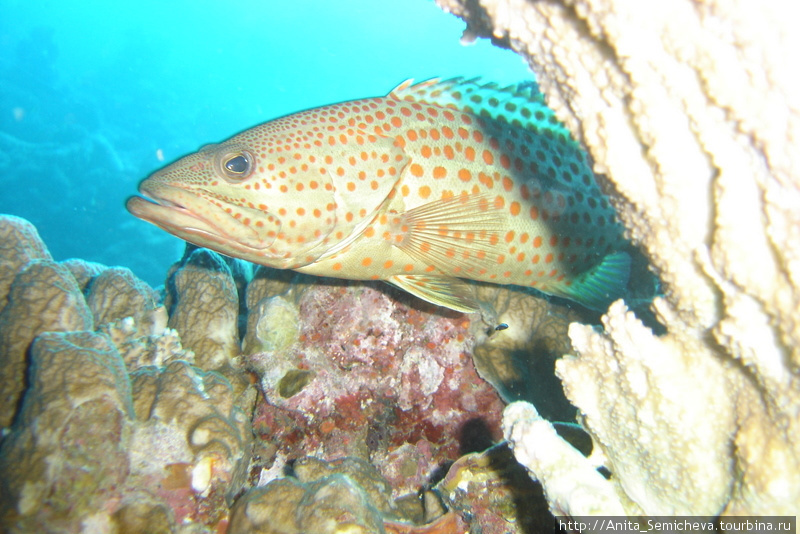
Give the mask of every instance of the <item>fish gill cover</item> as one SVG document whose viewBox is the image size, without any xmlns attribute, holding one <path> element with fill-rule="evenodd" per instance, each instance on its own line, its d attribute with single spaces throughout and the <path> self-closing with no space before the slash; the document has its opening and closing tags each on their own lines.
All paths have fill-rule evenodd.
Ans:
<svg viewBox="0 0 800 534">
<path fill-rule="evenodd" d="M 310 0 L 288 3 L 256 2 L 120 2 L 66 2 L 48 6 L 5 0 L 0 1 L 0 146 L 0 212 L 23 216 L 35 224 L 57 259 L 79 257 L 109 265 L 125 265 L 151 284 L 160 285 L 167 267 L 180 256 L 184 243 L 129 216 L 123 202 L 141 179 L 158 168 L 206 144 L 274 118 L 312 107 L 370 95 L 379 95 L 411 76 L 419 80 L 436 76 L 477 75 L 506 85 L 533 77 L 518 57 L 481 41 L 469 48 L 457 44 L 464 23 L 439 11 L 432 2 L 417 2 L 353 0 L 345 4 Z"/>
</svg>

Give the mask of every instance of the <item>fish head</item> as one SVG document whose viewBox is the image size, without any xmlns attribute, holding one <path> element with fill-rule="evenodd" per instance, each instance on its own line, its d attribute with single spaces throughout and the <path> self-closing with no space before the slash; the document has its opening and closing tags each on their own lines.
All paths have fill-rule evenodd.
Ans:
<svg viewBox="0 0 800 534">
<path fill-rule="evenodd" d="M 230 256 L 277 268 L 295 268 L 313 261 L 328 248 L 323 245 L 336 224 L 335 210 L 329 209 L 333 200 L 333 189 L 324 175 L 316 174 L 305 165 L 287 165 L 286 157 L 269 151 L 259 140 L 258 127 L 220 144 L 206 146 L 156 172 L 140 183 L 139 190 L 140 196 L 130 197 L 126 207 L 133 215 L 151 223 L 182 239 Z"/>
</svg>

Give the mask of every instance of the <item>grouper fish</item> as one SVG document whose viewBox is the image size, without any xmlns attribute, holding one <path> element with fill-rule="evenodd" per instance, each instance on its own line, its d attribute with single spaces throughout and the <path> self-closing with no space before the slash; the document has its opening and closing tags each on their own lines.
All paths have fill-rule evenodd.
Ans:
<svg viewBox="0 0 800 534">
<path fill-rule="evenodd" d="M 624 291 L 631 264 L 614 210 L 598 186 L 585 153 L 544 102 L 542 95 L 529 85 L 506 87 L 457 78 L 444 81 L 405 82 L 385 96 L 344 102 L 296 113 L 253 127 L 217 145 L 208 145 L 153 174 L 140 184 L 139 195 L 127 200 L 128 211 L 187 241 L 238 258 L 280 269 L 354 280 L 383 280 L 434 304 L 469 313 L 479 308 L 465 279 L 529 287 L 601 310 Z"/>
</svg>

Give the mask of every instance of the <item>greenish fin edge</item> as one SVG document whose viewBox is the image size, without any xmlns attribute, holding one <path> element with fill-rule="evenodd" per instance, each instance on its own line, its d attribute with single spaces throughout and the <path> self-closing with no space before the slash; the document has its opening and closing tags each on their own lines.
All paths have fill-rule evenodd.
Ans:
<svg viewBox="0 0 800 534">
<path fill-rule="evenodd" d="M 631 256 L 625 252 L 616 252 L 608 255 L 596 266 L 577 277 L 571 285 L 560 289 L 561 295 L 576 301 L 589 308 L 601 311 L 606 311 L 609 305 L 624 294 L 629 279 L 631 267 Z"/>
</svg>

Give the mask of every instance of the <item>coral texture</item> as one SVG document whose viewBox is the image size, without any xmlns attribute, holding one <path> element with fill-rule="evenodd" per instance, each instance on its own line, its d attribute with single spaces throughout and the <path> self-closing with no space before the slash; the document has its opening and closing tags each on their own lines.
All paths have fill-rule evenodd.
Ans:
<svg viewBox="0 0 800 534">
<path fill-rule="evenodd" d="M 441 534 L 466 531 L 466 524 L 479 525 L 484 532 L 505 532 L 507 523 L 528 524 L 530 519 L 513 501 L 514 489 L 503 481 L 520 478 L 509 455 L 455 471 L 456 491 L 432 487 L 448 465 L 466 453 L 484 450 L 501 438 L 502 396 L 479 375 L 471 355 L 483 349 L 487 374 L 500 389 L 527 399 L 530 388 L 523 388 L 538 344 L 548 349 L 547 364 L 552 366 L 552 351 L 564 346 L 569 312 L 507 289 L 478 289 L 483 314 L 467 315 L 441 310 L 379 283 L 344 283 L 247 265 L 194 247 L 171 269 L 163 295 L 140 281 L 129 270 L 74 260 L 54 262 L 28 222 L 7 216 L 0 219 L 2 272 L 9 292 L 0 315 L 0 390 L 5 397 L 3 431 L 0 435 L 0 527 L 6 531 L 207 533 L 224 531 L 232 517 L 232 532 L 371 532 L 391 534 Z M 500 488 L 493 499 L 484 499 L 488 487 Z M 495 330 L 498 320 L 507 323 L 505 330 Z"/>
<path fill-rule="evenodd" d="M 273 444 L 272 467 L 261 476 L 264 484 L 288 461 L 303 453 L 331 460 L 345 455 L 370 460 L 393 485 L 396 496 L 410 493 L 425 485 L 438 465 L 457 458 L 464 448 L 488 446 L 501 435 L 499 425 L 503 404 L 497 393 L 477 375 L 469 354 L 472 342 L 468 329 L 470 321 L 455 312 L 448 317 L 412 308 L 371 287 L 336 285 L 313 285 L 293 295 L 268 297 L 261 308 L 273 330 L 259 329 L 257 336 L 265 350 L 247 357 L 249 368 L 258 374 L 266 401 L 258 405 L 253 430 Z"/>
<path fill-rule="evenodd" d="M 199 249 L 194 251 L 171 277 L 170 290 L 170 299 L 167 304 L 170 308 L 169 326 L 178 332 L 186 348 L 193 351 L 199 366 L 205 369 L 217 369 L 226 365 L 238 354 L 238 317 L 239 307 L 237 290 L 230 267 L 216 254 L 204 249 Z"/>
<path fill-rule="evenodd" d="M 536 532 L 547 532 L 552 529 L 553 519 L 547 512 L 547 503 L 542 496 L 542 487 L 533 481 L 514 459 L 513 454 L 505 443 L 479 453 L 473 453 L 460 457 L 450 468 L 446 476 L 436 487 L 448 507 L 463 514 L 469 525 L 469 532 L 478 532 L 482 534 L 524 534 Z"/>
<path fill-rule="evenodd" d="M 441 505 L 429 507 L 436 510 L 436 515 L 429 517 L 428 525 L 414 526 L 410 517 L 393 502 L 391 494 L 391 486 L 368 462 L 352 458 L 343 458 L 329 463 L 307 456 L 294 463 L 292 476 L 275 480 L 263 486 L 251 489 L 239 499 L 233 509 L 229 534 L 270 533 L 295 534 L 310 532 L 321 534 L 355 533 L 360 534 L 446 534 L 464 531 L 464 524 L 454 513 L 444 513 Z"/>
<path fill-rule="evenodd" d="M 793 26 L 798 7 L 754 2 L 637 2 L 632 0 L 528 2 L 521 0 L 437 0 L 442 7 L 468 20 L 470 31 L 503 40 L 528 60 L 551 107 L 589 149 L 597 171 L 608 176 L 608 190 L 631 239 L 644 251 L 662 282 L 665 297 L 654 302 L 654 311 L 668 333 L 658 338 L 618 302 L 609 309 L 602 333 L 575 324 L 569 331 L 578 357 L 565 358 L 557 367 L 569 398 L 576 404 L 612 472 L 616 494 L 629 513 L 796 513 L 800 495 L 800 459 L 795 445 L 800 438 L 800 226 L 800 86 L 794 73 L 800 39 Z M 520 410 L 518 424 L 527 424 Z"/>
<path fill-rule="evenodd" d="M 191 532 L 209 532 L 227 525 L 228 506 L 246 481 L 252 433 L 248 416 L 256 393 L 241 376 L 234 380 L 194 365 L 194 354 L 183 349 L 177 332 L 167 328 L 167 314 L 157 293 L 125 269 L 104 267 L 75 260 L 56 264 L 29 223 L 11 216 L 0 218 L 0 269 L 8 294 L 0 315 L 0 393 L 3 397 L 0 426 L 5 427 L 0 444 L 0 531 L 12 532 L 190 532 L 180 525 L 193 525 Z M 219 303 L 210 303 L 197 314 L 216 309 Z"/>
<path fill-rule="evenodd" d="M 347 531 L 368 534 L 383 534 L 383 518 L 380 507 L 391 513 L 393 508 L 389 484 L 379 476 L 368 463 L 345 459 L 339 462 L 338 468 L 312 458 L 298 460 L 296 468 L 297 478 L 283 478 L 259 488 L 253 489 L 240 500 L 232 516 L 231 533 L 268 532 L 283 532 L 289 534 L 305 532 L 334 533 Z"/>
<path fill-rule="evenodd" d="M 553 374 L 555 359 L 573 351 L 567 334 L 570 323 L 581 320 L 581 315 L 575 309 L 548 301 L 525 291 L 487 284 L 476 286 L 476 296 L 482 307 L 481 320 L 473 319 L 470 327 L 475 339 L 473 356 L 478 372 L 496 388 L 506 402 L 525 399 L 535 403 L 548 417 L 557 420 L 573 420 L 574 410 L 563 397 L 560 384 Z"/>
<path fill-rule="evenodd" d="M 93 326 L 92 315 L 75 280 L 66 268 L 50 260 L 31 260 L 15 277 L 11 285 L 7 303 L 0 314 L 0 397 L 0 426 L 8 426 L 16 413 L 25 382 L 24 378 L 27 362 L 26 354 L 35 337 L 43 332 L 56 331 L 91 330 Z"/>
</svg>

